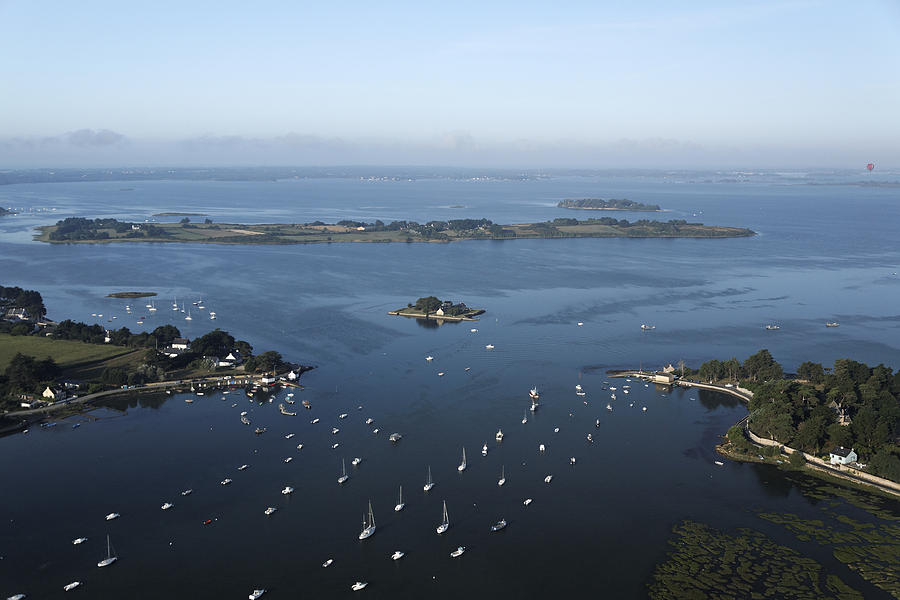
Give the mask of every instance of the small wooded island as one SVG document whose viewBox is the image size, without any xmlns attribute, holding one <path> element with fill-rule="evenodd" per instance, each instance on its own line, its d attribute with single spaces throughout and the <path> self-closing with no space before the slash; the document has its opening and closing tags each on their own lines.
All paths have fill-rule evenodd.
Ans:
<svg viewBox="0 0 900 600">
<path fill-rule="evenodd" d="M 566 199 L 559 202 L 557 206 L 561 208 L 587 210 L 609 210 L 632 211 L 660 212 L 662 210 L 659 205 L 655 205 L 646 204 L 625 199 L 612 199 L 606 200 L 598 198 L 586 198 L 584 199 Z"/>
<path fill-rule="evenodd" d="M 612 238 L 617 237 L 640 238 L 728 238 L 754 236 L 755 232 L 746 228 L 711 226 L 679 220 L 660 221 L 642 220 L 631 222 L 608 217 L 587 219 L 561 218 L 537 223 L 501 225 L 486 219 L 457 219 L 445 221 L 432 221 L 422 224 L 412 221 L 396 221 L 386 224 L 378 219 L 373 223 L 345 220 L 330 225 L 320 221 L 303 224 L 217 224 L 208 219 L 203 223 L 191 223 L 187 217 L 176 223 L 154 224 L 125 222 L 110 218 L 94 219 L 74 217 L 58 221 L 56 225 L 39 227 L 35 240 L 52 243 L 83 243 L 144 241 L 161 242 L 240 244 L 287 244 L 343 242 L 445 242 L 484 239 L 501 240 L 539 238 Z"/>
<path fill-rule="evenodd" d="M 404 308 L 389 312 L 390 315 L 429 319 L 431 318 L 452 321 L 474 321 L 476 316 L 485 313 L 484 309 L 474 309 L 467 307 L 465 303 L 454 303 L 448 300 L 441 300 L 434 296 L 418 298 L 415 304 L 409 304 Z"/>
</svg>

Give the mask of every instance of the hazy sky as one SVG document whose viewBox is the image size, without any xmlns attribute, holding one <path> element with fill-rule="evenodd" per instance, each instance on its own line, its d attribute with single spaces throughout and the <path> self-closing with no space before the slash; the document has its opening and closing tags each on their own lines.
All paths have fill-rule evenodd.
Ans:
<svg viewBox="0 0 900 600">
<path fill-rule="evenodd" d="M 871 161 L 900 167 L 900 0 L 553 2 L 232 2 L 165 2 L 0 0 L 0 166 L 276 164 L 415 164 L 591 167 L 852 166 Z"/>
</svg>

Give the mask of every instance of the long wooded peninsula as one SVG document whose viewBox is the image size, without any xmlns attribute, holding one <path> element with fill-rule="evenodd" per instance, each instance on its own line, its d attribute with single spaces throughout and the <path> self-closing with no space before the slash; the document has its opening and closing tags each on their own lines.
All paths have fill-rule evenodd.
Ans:
<svg viewBox="0 0 900 600">
<path fill-rule="evenodd" d="M 499 225 L 487 219 L 460 219 L 445 221 L 432 221 L 422 224 L 412 221 L 396 221 L 386 224 L 379 220 L 372 223 L 345 220 L 330 224 L 319 221 L 302 224 L 237 224 L 215 223 L 210 219 L 195 223 L 186 218 L 177 223 L 142 223 L 103 219 L 69 218 L 59 221 L 55 225 L 39 227 L 35 240 L 56 243 L 163 242 L 238 244 L 287 244 L 349 242 L 385 243 L 390 242 L 445 242 L 484 239 L 501 240 L 542 238 L 726 238 L 754 236 L 755 232 L 746 228 L 707 225 L 679 220 L 660 221 L 640 220 L 632 222 L 605 217 L 597 219 L 560 218 L 539 223 Z"/>
</svg>

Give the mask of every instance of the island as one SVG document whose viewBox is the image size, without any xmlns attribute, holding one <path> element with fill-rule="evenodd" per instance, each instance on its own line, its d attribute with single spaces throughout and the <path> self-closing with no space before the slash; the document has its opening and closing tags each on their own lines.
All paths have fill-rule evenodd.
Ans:
<svg viewBox="0 0 900 600">
<path fill-rule="evenodd" d="M 679 220 L 660 221 L 642 220 L 631 222 L 608 217 L 587 219 L 561 218 L 536 223 L 499 225 L 487 219 L 457 219 L 420 223 L 413 221 L 371 222 L 344 220 L 329 224 L 319 221 L 301 224 L 257 224 L 191 223 L 186 217 L 178 223 L 154 224 L 126 222 L 110 218 L 93 219 L 70 217 L 50 226 L 37 227 L 36 241 L 55 243 L 99 243 L 144 241 L 178 243 L 259 244 L 289 244 L 351 242 L 386 243 L 395 242 L 445 242 L 475 240 L 493 240 L 579 238 L 727 238 L 754 236 L 755 232 L 746 228 L 707 225 Z"/>
<path fill-rule="evenodd" d="M 663 210 L 657 205 L 646 204 L 625 199 L 611 199 L 607 200 L 596 198 L 586 198 L 584 199 L 566 199 L 559 202 L 557 206 L 561 208 L 584 210 L 608 210 L 631 211 L 660 212 Z"/>
<path fill-rule="evenodd" d="M 107 297 L 114 298 L 124 298 L 128 299 L 148 297 L 152 297 L 157 296 L 157 292 L 142 292 L 131 291 L 127 292 L 114 292 L 107 295 Z"/>
<path fill-rule="evenodd" d="M 389 315 L 410 317 L 424 319 L 436 319 L 448 321 L 476 321 L 475 317 L 484 313 L 484 309 L 471 309 L 461 302 L 457 303 L 447 300 L 441 300 L 434 296 L 429 296 L 418 299 L 415 304 L 409 303 L 407 307 L 388 312 Z"/>
</svg>

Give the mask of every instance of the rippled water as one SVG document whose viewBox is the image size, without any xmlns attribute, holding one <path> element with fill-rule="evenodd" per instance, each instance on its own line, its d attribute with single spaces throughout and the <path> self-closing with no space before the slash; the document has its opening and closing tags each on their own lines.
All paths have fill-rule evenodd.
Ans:
<svg viewBox="0 0 900 600">
<path fill-rule="evenodd" d="M 828 364 L 839 356 L 900 367 L 897 337 L 900 251 L 893 241 L 899 218 L 895 188 L 851 186 L 825 177 L 826 185 L 786 185 L 783 179 L 716 184 L 638 176 L 549 179 L 523 182 L 305 180 L 267 183 L 151 182 L 20 185 L 0 188 L 0 206 L 58 209 L 0 219 L 1 283 L 41 290 L 52 318 L 103 322 L 107 326 L 152 329 L 170 321 L 192 338 L 216 325 L 255 345 L 320 368 L 306 374 L 298 396 L 314 405 L 294 418 L 278 414 L 277 403 L 254 405 L 242 393 L 113 404 L 57 426 L 1 439 L 3 491 L 0 501 L 8 526 L 0 529 L 0 595 L 26 591 L 33 597 L 56 597 L 64 584 L 79 578 L 90 598 L 242 598 L 255 587 L 269 587 L 272 598 L 341 596 L 355 580 L 370 581 L 366 596 L 641 596 L 675 523 L 693 518 L 723 529 L 752 526 L 773 536 L 753 510 L 819 514 L 779 473 L 764 466 L 713 463 L 716 437 L 746 413 L 743 407 L 718 396 L 637 386 L 613 402 L 601 389 L 606 369 L 746 356 L 765 346 L 789 370 L 808 358 Z M 561 197 L 621 197 L 660 204 L 676 218 L 753 228 L 759 237 L 729 240 L 532 240 L 443 244 L 340 244 L 299 246 L 123 245 L 46 245 L 30 242 L 30 227 L 72 215 L 141 219 L 163 211 L 207 212 L 215 221 L 262 222 L 487 217 L 506 224 L 574 215 L 554 205 Z M 488 310 L 478 323 L 430 327 L 385 313 L 431 293 Z M 126 314 L 125 301 L 103 298 L 109 291 L 156 290 L 159 312 Z M 873 598 L 879 593 L 830 556 L 803 548 L 840 577 Z M 371 498 L 378 528 L 371 540 L 357 541 L 361 518 Z M 121 558 L 112 569 L 96 569 L 108 532 Z M 170 305 L 202 298 L 207 308 L 188 323 Z M 364 458 L 343 487 L 336 484 L 341 458 Z M 533 384 L 542 391 L 541 409 L 521 424 Z M 442 499 L 447 500 L 451 529 L 438 537 Z M 437 486 L 427 495 L 421 488 L 429 464 Z M 399 514 L 392 510 L 401 483 L 408 508 Z M 503 516 L 510 522 L 504 532 L 490 533 L 489 526 Z M 468 451 L 468 470 L 457 473 L 462 446 Z M 386 441 L 392 430 L 404 433 L 397 446 Z M 248 410 L 254 426 L 240 425 L 241 410 Z M 507 434 L 501 446 L 492 440 L 498 426 Z M 460 544 L 468 550 L 459 560 L 448 556 Z M 408 553 L 400 562 L 388 559 L 396 548 Z M 573 393 L 578 382 L 588 391 L 583 400 Z M 123 514 L 116 522 L 102 520 L 112 510 Z M 297 491 L 289 498 L 278 493 L 287 484 Z M 269 428 L 261 437 L 251 433 L 256 424 Z M 762 325 L 775 322 L 783 329 L 769 333 Z M 508 484 L 495 484 L 504 465 Z M 641 333 L 645 321 L 658 329 Z"/>
</svg>

